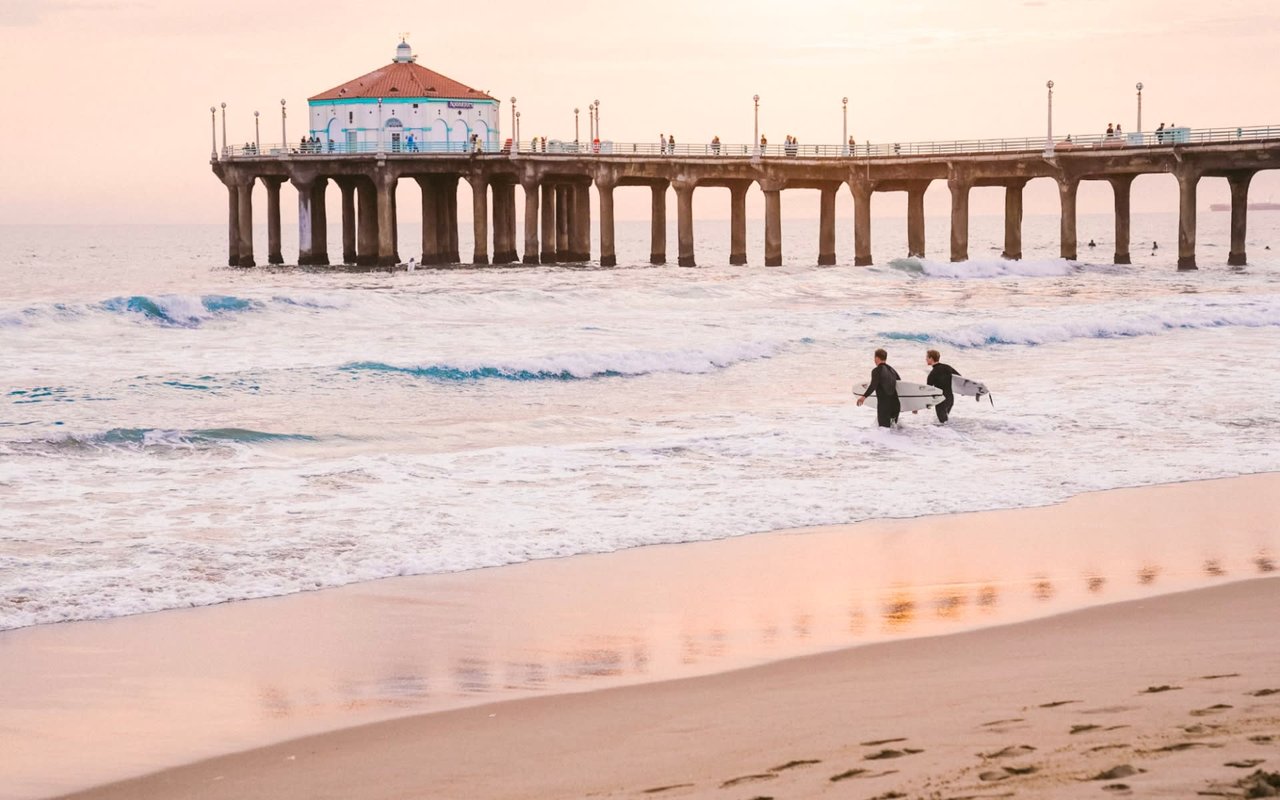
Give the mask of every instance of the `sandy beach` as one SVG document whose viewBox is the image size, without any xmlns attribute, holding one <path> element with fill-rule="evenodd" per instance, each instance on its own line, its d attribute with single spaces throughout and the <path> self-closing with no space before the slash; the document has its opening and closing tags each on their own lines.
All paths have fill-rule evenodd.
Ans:
<svg viewBox="0 0 1280 800">
<path fill-rule="evenodd" d="M 1098 790 L 1071 778 L 1128 764 L 1148 770 L 1120 783 L 1185 787 L 1227 777 L 1258 755 L 1277 730 L 1280 640 L 1273 627 L 1280 586 L 1271 576 L 1280 518 L 1261 498 L 1275 493 L 1280 476 L 1257 476 L 1087 494 L 1050 507 L 868 523 L 578 557 L 465 573 L 397 579 L 260 601 L 19 630 L 0 635 L 0 727 L 11 733 L 1 795 L 43 797 L 147 774 L 76 797 L 349 797 L 808 796 L 823 791 L 866 797 L 891 791 L 940 796 L 993 795 L 1021 786 L 1042 796 Z"/>
<path fill-rule="evenodd" d="M 1280 732 L 1280 639 L 1273 624 L 1280 605 L 1280 580 L 1271 578 L 1076 612 L 1044 620 L 957 635 L 876 645 L 709 677 L 499 704 L 358 728 L 213 760 L 82 794 L 76 798 L 139 798 L 662 797 L 667 798 L 948 797 L 1246 796 L 1240 782 L 1260 769 L 1275 769 Z"/>
</svg>

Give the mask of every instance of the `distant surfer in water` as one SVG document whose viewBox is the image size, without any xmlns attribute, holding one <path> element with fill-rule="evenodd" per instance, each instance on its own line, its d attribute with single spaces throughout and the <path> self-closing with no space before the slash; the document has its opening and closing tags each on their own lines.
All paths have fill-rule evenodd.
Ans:
<svg viewBox="0 0 1280 800">
<path fill-rule="evenodd" d="M 954 397 L 952 385 L 953 376 L 959 376 L 959 372 L 949 365 L 940 362 L 940 352 L 931 348 L 926 354 L 926 364 L 932 368 L 927 378 L 927 384 L 942 390 L 945 399 L 934 407 L 940 423 L 946 423 L 954 403 Z"/>
<path fill-rule="evenodd" d="M 887 364 L 887 352 L 882 347 L 874 352 L 875 365 L 867 389 L 857 401 L 859 407 L 863 405 L 867 397 L 873 394 L 877 395 L 877 418 L 880 427 L 889 428 L 899 417 L 901 406 L 897 391 L 897 382 L 901 378 L 894 368 Z"/>
</svg>

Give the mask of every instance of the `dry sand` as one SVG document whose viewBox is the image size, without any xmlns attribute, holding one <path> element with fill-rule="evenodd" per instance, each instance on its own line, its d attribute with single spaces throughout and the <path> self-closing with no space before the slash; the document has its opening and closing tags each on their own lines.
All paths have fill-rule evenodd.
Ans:
<svg viewBox="0 0 1280 800">
<path fill-rule="evenodd" d="M 1280 769 L 1280 578 L 1263 579 L 1080 611 L 1041 620 L 961 634 L 874 645 L 706 677 L 579 694 L 508 702 L 372 725 L 208 761 L 75 796 L 79 798 L 563 798 L 596 797 L 723 798 L 892 797 L 1189 797 L 1209 790 L 1242 797 L 1234 783 L 1259 769 Z"/>
<path fill-rule="evenodd" d="M 75 795 L 86 798 L 338 798 L 801 797 L 1006 797 L 1191 796 L 1200 791 L 1241 794 L 1241 777 L 1280 765 L 1280 579 L 1271 577 L 1280 513 L 1273 506 L 1279 475 L 1089 494 L 1049 508 L 864 524 L 568 559 L 458 575 L 400 579 L 293 597 L 95 623 L 50 626 L 0 635 L 0 733 L 10 734 L 0 767 L 28 797 L 39 783 L 88 786 L 93 775 L 133 773 L 288 736 L 289 742 L 216 758 Z M 861 643 L 867 646 L 782 661 L 776 659 Z M 359 727 L 361 722 L 419 711 L 437 711 Z M 1264 577 L 1192 592 L 1181 590 L 1259 575 Z"/>
</svg>

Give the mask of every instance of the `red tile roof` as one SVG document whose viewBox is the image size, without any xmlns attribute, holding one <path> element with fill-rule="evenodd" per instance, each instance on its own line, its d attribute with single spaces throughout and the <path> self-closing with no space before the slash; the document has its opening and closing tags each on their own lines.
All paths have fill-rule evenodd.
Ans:
<svg viewBox="0 0 1280 800">
<path fill-rule="evenodd" d="M 310 101 L 358 98 L 435 98 L 457 100 L 495 100 L 486 93 L 473 89 L 440 74 L 410 62 L 394 62 L 372 72 L 312 97 Z"/>
</svg>

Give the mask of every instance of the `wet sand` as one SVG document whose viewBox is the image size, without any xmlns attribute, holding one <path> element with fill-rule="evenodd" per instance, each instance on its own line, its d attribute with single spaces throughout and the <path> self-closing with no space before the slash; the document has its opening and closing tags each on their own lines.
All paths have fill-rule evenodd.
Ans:
<svg viewBox="0 0 1280 800">
<path fill-rule="evenodd" d="M 1275 579 L 1223 586 L 1211 604 L 1160 595 L 1271 573 L 1280 527 L 1280 512 L 1258 499 L 1276 496 L 1280 475 L 1260 476 L 1089 494 L 1054 507 L 870 523 L 572 558 L 462 574 L 397 579 L 302 595 L 106 621 L 48 626 L 0 634 L 0 725 L 7 757 L 0 764 L 0 797 L 42 797 L 328 730 L 327 736 L 185 767 L 85 797 L 297 797 L 697 795 L 740 777 L 759 775 L 726 788 L 759 797 L 865 755 L 858 742 L 908 737 L 895 754 L 840 768 L 862 772 L 829 783 L 868 797 L 919 770 L 950 770 L 941 753 L 964 739 L 960 726 L 1022 716 L 1003 709 L 1079 699 L 1051 710 L 1064 717 L 1092 708 L 1131 707 L 1129 682 L 1183 687 L 1144 696 L 1123 722 L 1101 723 L 1065 741 L 1121 724 L 1145 728 L 1157 720 L 1146 712 L 1173 696 L 1213 706 L 1216 693 L 1262 690 L 1267 675 L 1278 684 Z M 1146 605 L 1110 605 L 1084 614 L 942 638 L 895 641 L 986 628 L 1144 597 Z M 1272 701 L 1239 697 L 1231 709 L 1206 712 L 1214 725 Z M 1055 750 L 1056 728 L 1036 729 L 1029 754 Z M 1144 609 L 1190 606 L 1195 620 L 1164 611 L 1154 631 Z M 325 753 L 325 764 L 278 772 L 314 752 Z M 1199 673 L 1239 673 L 1241 677 L 1194 683 Z M 824 656 L 772 663 L 854 646 L 873 645 Z M 949 730 L 953 744 L 920 742 Z M 1047 767 L 984 785 L 1051 773 Z M 644 794 L 644 790 L 682 783 L 694 786 Z M 822 762 L 777 770 L 791 760 Z"/>
<path fill-rule="evenodd" d="M 1053 618 L 963 634 L 874 645 L 713 676 L 566 696 L 515 701 L 373 725 L 217 759 L 79 795 L 86 800 L 169 798 L 578 798 L 582 797 L 747 798 L 873 797 L 878 798 L 1193 796 L 1200 792 L 1243 797 L 1241 781 L 1280 765 L 1280 638 L 1274 622 L 1280 606 L 1280 579 L 1271 578 L 1085 610 Z"/>
</svg>

